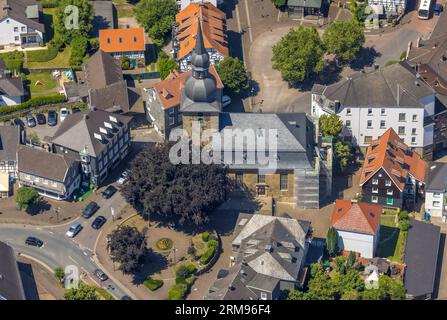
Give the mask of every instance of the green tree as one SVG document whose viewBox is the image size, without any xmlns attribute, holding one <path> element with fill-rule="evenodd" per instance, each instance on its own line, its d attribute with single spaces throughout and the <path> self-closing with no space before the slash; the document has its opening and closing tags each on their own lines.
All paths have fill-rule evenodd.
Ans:
<svg viewBox="0 0 447 320">
<path fill-rule="evenodd" d="M 361 296 L 359 292 L 353 289 L 348 291 L 347 291 L 344 293 L 342 295 L 340 299 L 341 300 L 360 300 Z"/>
<path fill-rule="evenodd" d="M 347 144 L 341 140 L 337 139 L 334 145 L 334 152 L 338 169 L 340 172 L 344 172 L 349 166 L 352 161 L 353 157 L 352 148 Z"/>
<path fill-rule="evenodd" d="M 27 210 L 30 207 L 39 203 L 40 199 L 40 197 L 36 189 L 32 187 L 26 186 L 22 186 L 24 187 L 19 187 L 16 192 L 15 199 L 16 202 L 19 208 Z"/>
<path fill-rule="evenodd" d="M 83 63 L 88 47 L 89 43 L 88 38 L 80 34 L 74 38 L 71 42 L 71 52 L 69 62 L 71 66 L 75 67 L 79 67 Z"/>
<path fill-rule="evenodd" d="M 328 52 L 335 54 L 338 60 L 342 62 L 349 62 L 355 59 L 362 48 L 365 39 L 362 26 L 356 20 L 334 20 L 325 31 L 323 35 L 323 42 Z"/>
<path fill-rule="evenodd" d="M 305 28 L 301 26 L 297 29 L 291 29 L 278 43 L 273 46 L 273 55 L 272 60 L 273 64 L 273 68 L 280 71 L 283 79 L 292 84 L 296 84 L 304 81 L 308 79 L 315 73 L 322 72 L 324 65 L 323 59 L 324 51 L 324 47 L 316 28 L 312 27 Z"/>
<path fill-rule="evenodd" d="M 355 266 L 356 260 L 356 256 L 354 252 L 352 251 L 351 250 L 348 256 L 347 261 L 346 263 L 348 268 L 353 268 Z"/>
<path fill-rule="evenodd" d="M 276 7 L 278 8 L 283 6 L 286 5 L 286 0 L 271 0 L 272 2 L 275 6 Z"/>
<path fill-rule="evenodd" d="M 175 16 L 178 11 L 178 6 L 175 0 L 142 0 L 135 6 L 135 13 L 137 20 L 146 30 L 154 43 L 155 44 L 160 47 L 165 43 L 166 39 L 170 36 L 173 24 L 175 20 Z"/>
<path fill-rule="evenodd" d="M 67 289 L 64 294 L 64 299 L 67 300 L 100 300 L 96 290 L 96 287 L 92 285 L 86 285 L 82 283 L 80 283 L 78 287 L 79 288 L 74 289 L 76 288 Z"/>
<path fill-rule="evenodd" d="M 54 269 L 54 275 L 56 279 L 60 282 L 62 282 L 64 280 L 65 276 L 65 272 L 63 268 L 59 267 L 58 267 Z"/>
<path fill-rule="evenodd" d="M 60 35 L 65 44 L 70 44 L 75 39 L 80 36 L 82 36 L 88 39 L 92 30 L 93 26 L 94 11 L 92 6 L 88 0 L 61 0 L 59 5 L 56 10 L 55 29 L 55 33 Z M 78 21 L 76 21 L 76 9 L 70 9 L 72 8 L 77 8 L 79 14 L 78 17 Z"/>
<path fill-rule="evenodd" d="M 336 255 L 338 251 L 338 234 L 335 228 L 331 227 L 328 229 L 326 243 L 327 241 L 327 250 L 330 256 L 332 256 L 332 257 Z"/>
<path fill-rule="evenodd" d="M 175 60 L 170 58 L 167 54 L 162 51 L 157 61 L 158 71 L 159 69 L 161 79 L 165 79 L 173 70 L 179 70 L 179 67 Z"/>
<path fill-rule="evenodd" d="M 238 93 L 247 90 L 250 86 L 249 78 L 243 62 L 237 58 L 231 57 L 226 57 L 221 61 L 220 61 L 216 67 L 217 72 L 219 75 L 223 83 L 231 92 Z"/>
<path fill-rule="evenodd" d="M 319 129 L 321 133 L 324 137 L 337 137 L 341 132 L 343 128 L 343 122 L 338 115 L 334 114 L 329 115 L 323 114 L 319 119 Z"/>
</svg>

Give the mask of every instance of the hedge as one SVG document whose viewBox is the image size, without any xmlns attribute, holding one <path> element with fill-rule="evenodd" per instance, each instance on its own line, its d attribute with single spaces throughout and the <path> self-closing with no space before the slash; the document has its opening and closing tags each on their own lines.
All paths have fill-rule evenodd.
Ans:
<svg viewBox="0 0 447 320">
<path fill-rule="evenodd" d="M 45 62 L 50 61 L 56 58 L 56 57 L 59 52 L 59 48 L 55 46 L 50 44 L 47 49 L 40 50 L 30 51 L 27 52 L 27 56 L 28 62 Z"/>
<path fill-rule="evenodd" d="M 161 280 L 157 280 L 150 278 L 149 279 L 144 281 L 143 283 L 149 290 L 154 291 L 158 289 L 163 286 L 164 282 Z"/>
<path fill-rule="evenodd" d="M 188 288 L 189 287 L 185 284 L 176 284 L 170 288 L 168 294 L 168 300 L 180 300 L 184 298 L 187 292 Z"/>
<path fill-rule="evenodd" d="M 209 240 L 209 236 L 210 236 L 209 232 L 205 231 L 206 232 L 203 232 L 201 236 L 203 241 L 206 242 Z"/>
<path fill-rule="evenodd" d="M 200 257 L 200 262 L 203 264 L 207 264 L 209 261 L 213 256 L 218 247 L 218 242 L 215 240 L 213 239 L 208 241 L 208 247 L 204 254 Z"/>
<path fill-rule="evenodd" d="M 17 105 L 9 106 L 2 106 L 0 109 L 0 115 L 4 115 L 8 114 L 31 108 L 33 108 L 45 105 L 61 103 L 66 101 L 65 95 L 56 94 L 58 95 L 53 95 L 37 97 L 32 98 L 23 103 Z"/>
</svg>

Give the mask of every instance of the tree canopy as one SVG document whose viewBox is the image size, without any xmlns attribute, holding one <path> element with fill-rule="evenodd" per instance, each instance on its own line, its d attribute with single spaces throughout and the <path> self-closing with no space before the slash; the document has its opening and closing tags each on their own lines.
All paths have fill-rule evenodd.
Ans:
<svg viewBox="0 0 447 320">
<path fill-rule="evenodd" d="M 19 208 L 27 210 L 30 207 L 39 203 L 40 197 L 36 189 L 32 187 L 26 186 L 24 186 L 17 189 L 15 197 L 15 200 Z"/>
<path fill-rule="evenodd" d="M 242 91 L 247 90 L 250 86 L 249 78 L 243 62 L 237 58 L 231 57 L 226 57 L 216 65 L 217 72 L 223 83 L 231 92 L 238 93 Z"/>
<path fill-rule="evenodd" d="M 329 136 L 336 137 L 340 134 L 343 128 L 343 122 L 338 115 L 334 114 L 329 115 L 323 114 L 319 119 L 319 129 L 322 135 L 325 137 Z"/>
<path fill-rule="evenodd" d="M 146 252 L 146 242 L 144 233 L 138 231 L 135 227 L 124 226 L 113 231 L 110 236 L 109 248 L 112 261 L 120 263 L 119 268 L 124 274 L 133 274 L 138 271 Z"/>
<path fill-rule="evenodd" d="M 74 38 L 83 37 L 88 38 L 93 27 L 94 9 L 88 0 L 61 0 L 59 5 L 56 10 L 55 28 L 57 33 L 62 39 L 65 44 L 70 44 Z M 73 8 L 77 7 L 77 11 Z"/>
<path fill-rule="evenodd" d="M 179 68 L 178 64 L 174 61 L 176 60 L 170 58 L 167 54 L 162 51 L 161 52 L 157 61 L 158 69 L 160 73 L 160 76 L 162 80 L 166 78 L 173 70 L 178 70 Z"/>
<path fill-rule="evenodd" d="M 331 227 L 328 229 L 326 242 L 327 244 L 327 250 L 330 256 L 334 256 L 337 254 L 338 250 L 338 235 L 336 229 L 332 227 Z"/>
<path fill-rule="evenodd" d="M 339 139 L 336 139 L 334 146 L 334 153 L 336 161 L 337 169 L 341 172 L 345 172 L 349 167 L 353 161 L 354 157 L 351 146 Z"/>
<path fill-rule="evenodd" d="M 189 222 L 200 224 L 207 221 L 207 215 L 224 201 L 230 185 L 226 167 L 215 164 L 181 164 L 175 165 L 171 163 L 169 156 L 171 144 L 163 144 L 149 147 L 140 152 L 132 164 L 128 182 L 122 191 L 127 201 L 137 208 L 142 215 L 158 215 L 178 219 L 180 223 Z"/>
<path fill-rule="evenodd" d="M 159 47 L 163 45 L 168 37 L 170 36 L 173 24 L 175 20 L 175 16 L 178 11 L 178 5 L 175 0 L 142 0 L 135 6 L 135 13 L 137 20 L 146 30 L 154 43 Z"/>
<path fill-rule="evenodd" d="M 322 72 L 324 65 L 323 59 L 324 51 L 324 47 L 316 28 L 312 27 L 303 27 L 301 26 L 297 29 L 291 29 L 278 43 L 273 46 L 273 58 L 272 56 L 273 68 L 281 72 L 282 78 L 292 84 L 302 82 L 308 79 L 315 73 Z"/>
<path fill-rule="evenodd" d="M 64 294 L 64 299 L 67 300 L 100 300 L 100 299 L 97 293 L 95 286 L 91 285 L 87 285 L 80 282 L 78 288 L 71 288 L 66 290 Z"/>
<path fill-rule="evenodd" d="M 334 20 L 325 31 L 323 35 L 323 42 L 328 53 L 334 53 L 338 59 L 343 62 L 349 62 L 354 60 L 359 53 L 365 40 L 362 24 L 353 19 L 351 20 Z"/>
</svg>

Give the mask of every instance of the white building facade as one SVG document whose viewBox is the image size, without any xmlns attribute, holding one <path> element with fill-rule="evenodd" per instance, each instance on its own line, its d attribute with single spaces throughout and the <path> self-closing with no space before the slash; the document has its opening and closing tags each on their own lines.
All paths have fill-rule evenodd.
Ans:
<svg viewBox="0 0 447 320">
<path fill-rule="evenodd" d="M 5 46 L 9 45 L 24 46 L 29 46 L 38 45 L 44 41 L 44 36 L 42 32 L 34 29 L 21 22 L 17 21 L 10 17 L 5 17 L 0 20 L 0 45 Z"/>
<path fill-rule="evenodd" d="M 380 229 L 380 224 L 376 232 L 374 235 L 340 230 L 337 230 L 338 234 L 338 246 L 340 250 L 349 251 L 353 251 L 360 254 L 363 258 L 373 258 L 378 244 L 379 235 Z"/>
<path fill-rule="evenodd" d="M 447 220 L 447 163 L 434 163 L 436 162 L 430 164 L 428 170 L 426 187 L 425 192 L 425 211 L 431 215 L 429 216 L 435 217 L 442 218 L 445 223 Z"/>
</svg>

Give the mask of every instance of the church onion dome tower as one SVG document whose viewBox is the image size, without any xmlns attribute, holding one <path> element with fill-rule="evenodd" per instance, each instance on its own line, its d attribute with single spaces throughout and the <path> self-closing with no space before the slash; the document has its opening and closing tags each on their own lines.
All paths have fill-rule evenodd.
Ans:
<svg viewBox="0 0 447 320">
<path fill-rule="evenodd" d="M 205 48 L 201 24 L 200 18 L 197 19 L 197 31 L 195 47 L 192 52 L 191 59 L 190 59 L 192 67 L 192 75 L 185 81 L 185 98 L 190 101 L 184 101 L 186 105 L 193 103 L 212 103 L 216 101 L 216 94 L 217 90 L 216 85 L 216 79 L 209 72 L 210 60 L 209 55 Z"/>
</svg>

